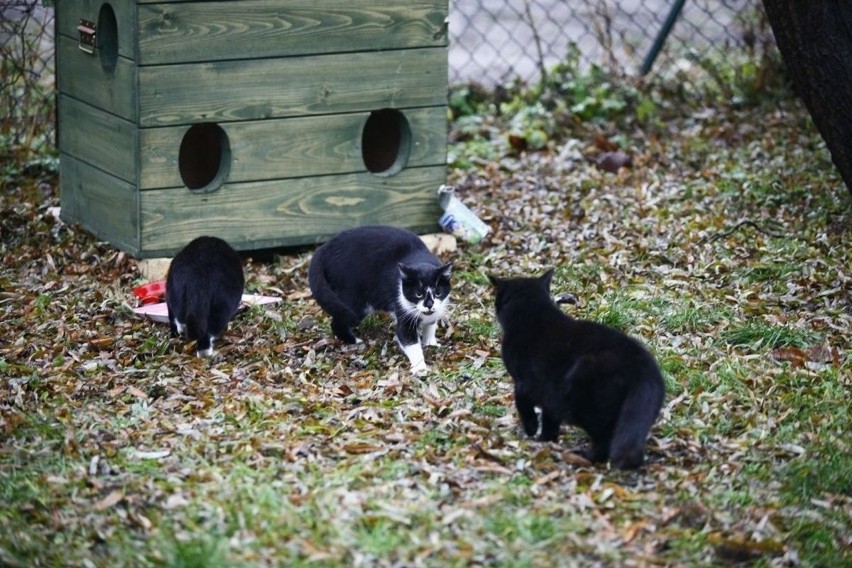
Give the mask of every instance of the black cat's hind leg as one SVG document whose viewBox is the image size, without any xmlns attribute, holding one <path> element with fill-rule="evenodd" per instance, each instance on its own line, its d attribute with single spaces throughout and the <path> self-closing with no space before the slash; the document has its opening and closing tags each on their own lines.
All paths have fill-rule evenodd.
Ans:
<svg viewBox="0 0 852 568">
<path fill-rule="evenodd" d="M 542 410 L 541 419 L 541 432 L 539 436 L 539 440 L 544 441 L 555 442 L 558 440 L 561 420 Z"/>
<path fill-rule="evenodd" d="M 609 459 L 610 447 L 609 441 L 605 439 L 592 439 L 590 444 L 588 447 L 577 450 L 576 453 L 584 457 L 592 463 L 601 463 L 605 462 Z"/>
<path fill-rule="evenodd" d="M 170 336 L 173 338 L 177 338 L 181 334 L 182 326 L 178 320 L 170 314 L 169 316 Z"/>
<path fill-rule="evenodd" d="M 213 344 L 213 335 L 205 334 L 196 339 L 196 353 L 199 358 L 212 357 L 214 353 Z"/>
<path fill-rule="evenodd" d="M 215 339 L 221 335 L 227 328 L 232 316 L 236 311 L 238 304 L 234 307 L 234 303 L 222 300 L 214 303 L 209 310 L 206 332 L 203 337 L 197 338 L 197 355 L 200 357 L 211 357 L 214 353 L 213 344 Z"/>
<path fill-rule="evenodd" d="M 523 429 L 527 436 L 534 437 L 538 431 L 539 421 L 537 413 L 535 411 L 535 406 L 532 400 L 522 391 L 516 387 L 515 392 L 515 398 L 516 408 L 518 412 Z"/>
<path fill-rule="evenodd" d="M 176 338 L 185 333 L 186 329 L 185 325 L 178 320 L 178 310 L 168 303 L 167 304 L 167 311 L 171 337 Z"/>
<path fill-rule="evenodd" d="M 337 338 L 348 344 L 354 344 L 358 342 L 358 338 L 354 335 L 353 331 L 360 322 L 346 317 L 333 316 L 331 323 L 332 332 Z"/>
</svg>

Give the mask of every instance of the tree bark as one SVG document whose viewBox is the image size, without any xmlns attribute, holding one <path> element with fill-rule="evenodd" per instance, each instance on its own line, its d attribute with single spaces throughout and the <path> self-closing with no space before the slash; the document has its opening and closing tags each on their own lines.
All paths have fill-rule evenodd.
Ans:
<svg viewBox="0 0 852 568">
<path fill-rule="evenodd" d="M 832 159 L 848 189 L 852 193 L 852 3 L 847 0 L 762 0 L 778 47 L 798 94 L 802 99 L 828 148 Z"/>
</svg>

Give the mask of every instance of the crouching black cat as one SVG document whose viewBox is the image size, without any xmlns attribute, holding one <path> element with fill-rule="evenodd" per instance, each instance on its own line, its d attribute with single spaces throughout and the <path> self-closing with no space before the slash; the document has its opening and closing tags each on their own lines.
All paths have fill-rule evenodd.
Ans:
<svg viewBox="0 0 852 568">
<path fill-rule="evenodd" d="M 594 322 L 574 319 L 563 313 L 551 299 L 549 288 L 553 272 L 552 268 L 539 278 L 503 279 L 489 276 L 496 290 L 496 314 L 503 330 L 502 359 L 515 384 L 515 403 L 526 435 L 535 436 L 540 424 L 534 408 L 541 409 L 541 441 L 556 441 L 561 423 L 578 426 L 591 437 L 591 448 L 582 453 L 593 462 L 610 461 L 614 467 L 625 469 L 637 468 L 643 464 L 646 438 L 659 412 L 664 396 L 664 382 L 654 358 L 639 342 L 616 330 Z"/>
<path fill-rule="evenodd" d="M 173 338 L 183 334 L 196 342 L 197 356 L 202 357 L 213 356 L 213 339 L 223 331 L 239 306 L 244 288 L 244 275 L 241 261 L 238 255 L 228 243 L 217 237 L 202 236 L 193 240 L 175 256 L 169 267 L 166 286 L 166 297 L 170 327 Z"/>
<path fill-rule="evenodd" d="M 331 327 L 335 336 L 349 344 L 358 341 L 353 332 L 363 318 L 373 311 L 390 312 L 396 319 L 396 338 L 411 365 L 412 373 L 422 373 L 428 371 L 423 352 L 423 347 L 437 344 L 435 329 L 449 302 L 451 265 L 442 263 L 428 249 L 418 236 L 406 230 L 388 226 L 366 226 L 343 231 L 318 248 L 313 255 L 309 270 L 309 285 L 315 299 L 332 318 Z"/>
</svg>

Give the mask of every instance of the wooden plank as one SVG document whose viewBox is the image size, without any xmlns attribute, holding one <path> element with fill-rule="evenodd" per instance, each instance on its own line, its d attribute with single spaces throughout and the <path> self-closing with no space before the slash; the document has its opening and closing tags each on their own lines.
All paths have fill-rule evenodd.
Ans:
<svg viewBox="0 0 852 568">
<path fill-rule="evenodd" d="M 60 158 L 60 192 L 61 218 L 68 223 L 78 223 L 99 238 L 106 240 L 117 247 L 133 254 L 137 253 L 139 221 L 137 214 L 137 192 L 134 186 L 82 162 L 67 154 L 62 154 Z"/>
<path fill-rule="evenodd" d="M 97 28 L 101 8 L 104 4 L 104 0 L 75 0 L 71 1 L 61 0 L 56 3 L 56 13 L 55 11 L 57 33 L 70 39 L 77 45 L 79 35 L 77 29 L 81 18 L 95 23 Z M 134 0 L 110 0 L 116 19 L 116 26 L 119 55 L 127 59 L 135 59 L 136 41 L 136 16 L 137 10 Z M 80 52 L 87 57 L 98 61 L 98 51 L 91 55 Z"/>
<path fill-rule="evenodd" d="M 370 110 L 446 105 L 447 56 L 445 48 L 420 49 L 311 56 L 301 57 L 142 67 L 139 71 L 140 125 L 145 126 L 162 126 L 203 122 L 223 122 Z"/>
<path fill-rule="evenodd" d="M 134 124 L 67 96 L 60 94 L 58 107 L 59 143 L 61 152 L 94 166 L 130 184 L 136 184 L 137 143 L 136 128 Z"/>
<path fill-rule="evenodd" d="M 170 255 L 198 235 L 216 234 L 241 250 L 318 243 L 345 228 L 372 223 L 390 224 L 421 232 L 435 230 L 440 212 L 436 193 L 438 186 L 446 181 L 446 168 L 442 166 L 406 169 L 396 176 L 381 178 L 368 174 L 352 174 L 311 178 L 231 184 L 211 194 L 194 193 L 184 189 L 169 189 L 141 192 L 142 240 L 142 256 Z"/>
<path fill-rule="evenodd" d="M 245 0 L 240 2 L 226 1 L 145 4 L 139 7 L 139 61 L 141 65 L 278 57 L 312 54 L 447 46 L 447 0 L 436 0 L 388 3 L 371 0 L 317 0 L 313 2 L 270 0 Z"/>
<path fill-rule="evenodd" d="M 362 130 L 370 112 L 229 123 L 222 126 L 228 138 L 231 153 L 228 183 L 360 172 L 366 171 L 362 155 Z M 179 187 L 183 185 L 179 170 L 178 158 L 180 146 L 187 126 L 144 129 L 140 132 L 140 189 Z M 411 134 L 410 149 L 407 167 L 417 167 L 446 164 L 447 116 L 446 106 L 401 110 L 408 121 Z"/>
<path fill-rule="evenodd" d="M 62 64 L 57 74 L 57 85 L 59 92 L 79 100 L 129 121 L 134 121 L 136 114 L 136 91 L 134 87 L 136 70 L 133 61 L 119 57 L 113 74 L 107 74 L 103 71 L 97 58 L 80 51 L 75 40 L 61 36 L 57 47 Z"/>
</svg>

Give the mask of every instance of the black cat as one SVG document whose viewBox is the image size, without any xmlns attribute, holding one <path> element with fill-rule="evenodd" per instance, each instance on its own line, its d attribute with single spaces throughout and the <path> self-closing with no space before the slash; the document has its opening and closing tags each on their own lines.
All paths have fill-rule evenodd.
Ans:
<svg viewBox="0 0 852 568">
<path fill-rule="evenodd" d="M 331 327 L 335 336 L 349 344 L 359 341 L 352 332 L 364 318 L 373 311 L 386 311 L 396 317 L 396 338 L 411 364 L 412 372 L 421 373 L 427 370 L 422 347 L 436 345 L 435 328 L 449 303 L 451 264 L 443 264 L 428 249 L 418 236 L 406 230 L 388 226 L 365 226 L 343 231 L 321 246 L 314 253 L 309 270 L 309 285 L 315 299 L 332 318 Z"/>
<path fill-rule="evenodd" d="M 239 306 L 244 288 L 244 275 L 240 257 L 228 243 L 218 237 L 202 236 L 193 240 L 175 256 L 170 265 L 167 276 L 166 298 L 171 331 L 173 338 L 185 333 L 189 339 L 196 341 L 197 356 L 202 357 L 213 356 L 213 339 L 223 331 Z"/>
<path fill-rule="evenodd" d="M 541 409 L 541 431 L 539 439 L 543 441 L 557 441 L 561 423 L 579 426 L 591 437 L 592 446 L 582 454 L 594 462 L 610 461 L 614 467 L 625 469 L 637 468 L 643 464 L 646 438 L 659 412 L 664 396 L 664 382 L 654 358 L 639 342 L 616 330 L 594 322 L 572 319 L 561 311 L 551 298 L 549 288 L 553 272 L 552 268 L 539 278 L 502 279 L 489 276 L 496 290 L 496 314 L 503 330 L 502 359 L 515 384 L 515 403 L 526 435 L 535 436 L 540 424 L 534 408 Z"/>
</svg>

